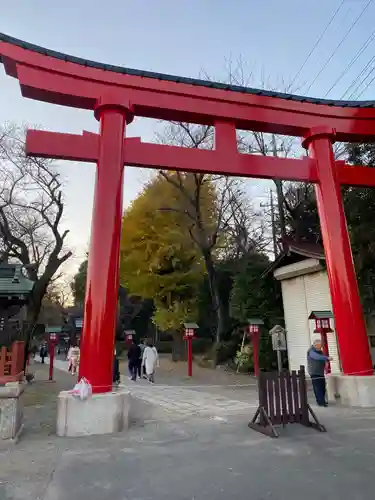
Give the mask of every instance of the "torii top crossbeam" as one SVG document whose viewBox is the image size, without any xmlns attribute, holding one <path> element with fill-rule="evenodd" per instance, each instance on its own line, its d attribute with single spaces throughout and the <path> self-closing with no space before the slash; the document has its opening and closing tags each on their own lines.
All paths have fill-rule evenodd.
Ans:
<svg viewBox="0 0 375 500">
<path fill-rule="evenodd" d="M 100 135 L 85 133 L 81 136 L 29 130 L 27 140 L 27 153 L 34 155 L 97 162 L 97 172 L 84 319 L 81 373 L 92 383 L 96 392 L 110 391 L 111 384 L 114 335 L 119 278 L 118 269 L 122 206 L 123 165 L 127 164 L 150 167 L 256 177 L 290 179 L 316 183 L 316 192 L 342 366 L 344 374 L 365 375 L 373 373 L 367 336 L 361 308 L 341 195 L 341 184 L 375 186 L 375 169 L 349 166 L 334 161 L 332 144 L 335 140 L 371 142 L 375 140 L 375 101 L 354 102 L 317 99 L 123 68 L 85 60 L 46 49 L 0 34 L 0 57 L 8 75 L 18 79 L 23 96 L 55 104 L 94 110 L 96 118 L 100 121 Z M 215 150 L 208 151 L 142 143 L 136 139 L 124 139 L 126 125 L 135 116 L 211 125 L 215 127 Z M 272 158 L 240 154 L 237 149 L 236 133 L 238 129 L 305 137 L 304 144 L 311 156 L 300 160 Z"/>
<path fill-rule="evenodd" d="M 371 141 L 375 136 L 375 101 L 346 101 L 319 99 L 226 84 L 131 69 L 90 61 L 47 49 L 5 35 L 0 33 L 0 55 L 7 73 L 19 80 L 23 96 L 48 102 L 85 109 L 94 109 L 98 98 L 102 96 L 103 89 L 131 102 L 136 116 L 213 125 L 216 121 L 229 120 L 238 129 L 260 131 L 302 137 L 312 128 L 329 124 L 336 132 L 338 141 Z"/>
</svg>

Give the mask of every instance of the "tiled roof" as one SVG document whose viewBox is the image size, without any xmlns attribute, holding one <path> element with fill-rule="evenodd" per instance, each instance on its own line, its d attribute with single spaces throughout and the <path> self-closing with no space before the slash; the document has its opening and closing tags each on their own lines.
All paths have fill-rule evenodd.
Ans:
<svg viewBox="0 0 375 500">
<path fill-rule="evenodd" d="M 42 47 L 23 41 L 2 33 L 0 33 L 0 42 L 3 42 L 18 46 L 24 49 L 61 60 L 89 67 L 117 73 L 173 82 L 224 90 L 270 97 L 274 97 L 288 100 L 316 104 L 342 107 L 361 108 L 371 108 L 375 107 L 375 101 L 371 100 L 367 101 L 348 101 L 316 98 L 254 88 L 228 84 L 193 78 L 184 77 L 129 68 L 102 63 L 81 58 L 69 55 Z"/>
<path fill-rule="evenodd" d="M 302 241 L 296 242 L 290 238 L 285 237 L 283 240 L 284 249 L 262 274 L 262 278 L 271 272 L 279 267 L 284 259 L 288 257 L 293 254 L 310 259 L 325 260 L 325 256 L 323 247 L 321 245 L 304 242 Z"/>
<path fill-rule="evenodd" d="M 7 264 L 4 263 L 0 265 L 0 295 L 18 295 L 23 294 L 25 295 L 30 293 L 34 285 L 34 283 L 23 275 L 22 270 L 22 265 L 18 264 Z"/>
</svg>

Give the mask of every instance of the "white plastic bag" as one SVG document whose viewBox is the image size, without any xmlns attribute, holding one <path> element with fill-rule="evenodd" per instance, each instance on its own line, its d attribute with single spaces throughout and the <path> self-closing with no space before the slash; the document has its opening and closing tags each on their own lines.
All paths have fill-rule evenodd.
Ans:
<svg viewBox="0 0 375 500">
<path fill-rule="evenodd" d="M 91 385 L 85 377 L 82 377 L 81 379 L 75 386 L 71 392 L 72 396 L 79 400 L 83 401 L 89 398 L 92 394 L 92 387 Z"/>
</svg>

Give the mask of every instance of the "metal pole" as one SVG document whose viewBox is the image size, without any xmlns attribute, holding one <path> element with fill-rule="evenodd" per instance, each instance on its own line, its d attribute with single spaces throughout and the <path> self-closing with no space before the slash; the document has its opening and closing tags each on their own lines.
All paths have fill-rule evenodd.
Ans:
<svg viewBox="0 0 375 500">
<path fill-rule="evenodd" d="M 193 359 L 192 348 L 192 339 L 190 336 L 187 340 L 188 353 L 188 376 L 191 377 L 192 375 L 192 363 Z"/>
<path fill-rule="evenodd" d="M 54 364 L 55 348 L 55 343 L 52 341 L 50 341 L 49 344 L 49 354 L 50 358 L 49 369 L 49 381 L 52 381 L 53 379 Z"/>
<path fill-rule="evenodd" d="M 277 356 L 278 372 L 281 373 L 282 371 L 282 360 L 281 351 L 279 350 L 277 350 Z"/>
</svg>

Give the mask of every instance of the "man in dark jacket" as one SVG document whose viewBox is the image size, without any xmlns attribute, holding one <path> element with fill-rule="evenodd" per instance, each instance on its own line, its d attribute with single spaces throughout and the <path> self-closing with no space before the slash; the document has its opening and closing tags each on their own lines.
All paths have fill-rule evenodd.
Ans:
<svg viewBox="0 0 375 500">
<path fill-rule="evenodd" d="M 322 351 L 322 345 L 320 340 L 315 340 L 313 344 L 310 348 L 307 353 L 307 358 L 308 372 L 311 378 L 316 401 L 319 406 L 327 406 L 326 395 L 325 366 L 327 361 L 333 359 L 325 355 Z"/>
<path fill-rule="evenodd" d="M 141 351 L 140 347 L 136 344 L 134 340 L 133 339 L 132 343 L 129 348 L 128 353 L 128 366 L 131 380 L 136 381 L 137 375 L 137 369 L 139 364 L 139 360 L 141 356 Z"/>
</svg>

